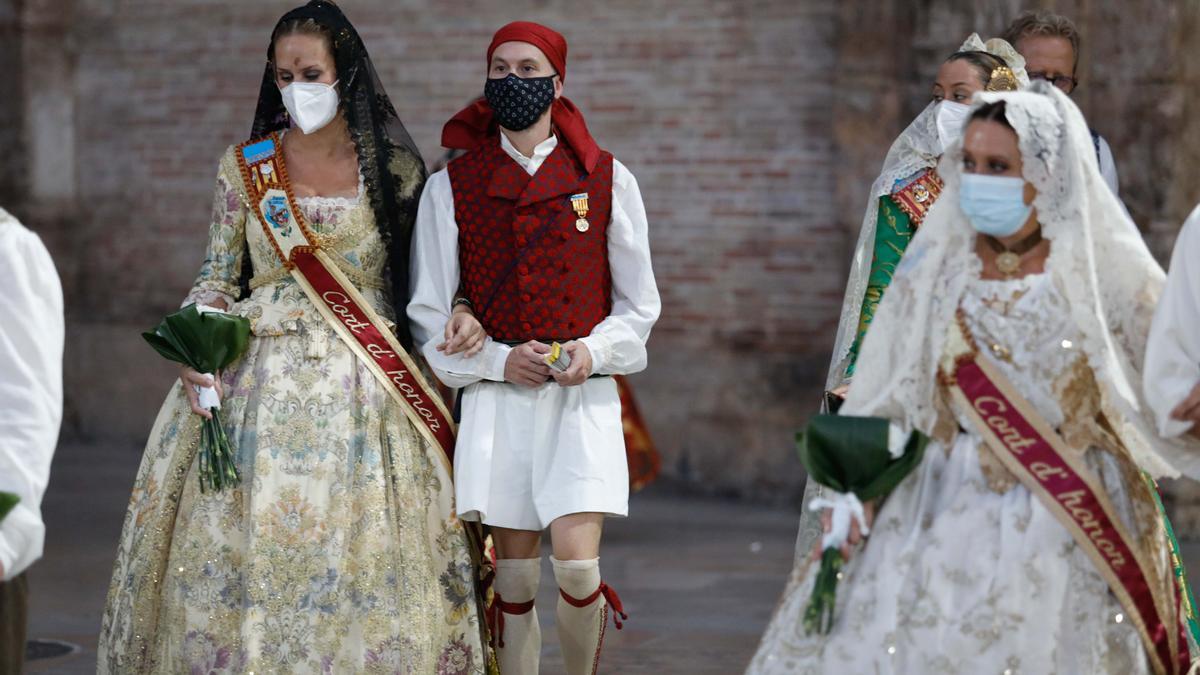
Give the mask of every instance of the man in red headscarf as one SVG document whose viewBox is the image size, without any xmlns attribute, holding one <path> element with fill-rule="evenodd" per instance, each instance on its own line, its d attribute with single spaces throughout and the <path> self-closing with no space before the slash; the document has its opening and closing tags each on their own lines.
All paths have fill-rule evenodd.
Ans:
<svg viewBox="0 0 1200 675">
<path fill-rule="evenodd" d="M 619 600 L 599 572 L 599 547 L 604 516 L 628 514 L 628 475 L 618 393 L 612 376 L 642 371 L 647 361 L 645 343 L 661 308 L 651 265 L 645 209 L 634 176 L 591 138 L 581 113 L 563 94 L 568 46 L 560 34 L 536 23 L 516 22 L 499 29 L 488 48 L 485 96 L 446 123 L 442 145 L 467 151 L 427 182 L 418 213 L 413 255 L 414 295 L 408 310 L 417 344 L 445 385 L 464 388 L 455 463 L 457 509 L 461 517 L 491 525 L 498 556 L 492 619 L 502 673 L 537 673 L 541 637 L 533 604 L 541 576 L 540 536 L 548 526 L 552 535 L 554 575 L 560 590 L 556 621 L 568 674 L 594 673 L 608 611 L 622 612 Z M 459 349 L 473 313 L 488 335 L 479 351 Z"/>
</svg>

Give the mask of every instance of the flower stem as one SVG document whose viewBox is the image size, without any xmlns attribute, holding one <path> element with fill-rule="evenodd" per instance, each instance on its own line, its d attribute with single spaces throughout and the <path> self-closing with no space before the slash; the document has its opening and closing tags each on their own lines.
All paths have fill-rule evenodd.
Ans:
<svg viewBox="0 0 1200 675">
<path fill-rule="evenodd" d="M 839 548 L 830 547 L 823 551 L 819 570 L 815 580 L 810 600 L 805 612 L 804 621 L 806 632 L 810 634 L 816 630 L 825 635 L 832 629 L 836 602 L 836 593 L 839 572 L 843 565 L 844 559 Z"/>
<path fill-rule="evenodd" d="M 240 475 L 237 469 L 231 445 L 221 420 L 219 409 L 211 408 L 212 419 L 204 419 L 202 426 L 198 469 L 201 492 L 209 490 L 220 491 L 227 487 L 234 487 L 240 483 Z"/>
</svg>

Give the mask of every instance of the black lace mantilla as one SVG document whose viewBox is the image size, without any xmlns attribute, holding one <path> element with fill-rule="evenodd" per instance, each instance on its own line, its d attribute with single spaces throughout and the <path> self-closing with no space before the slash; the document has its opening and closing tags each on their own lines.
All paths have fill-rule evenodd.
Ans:
<svg viewBox="0 0 1200 675">
<path fill-rule="evenodd" d="M 276 28 L 292 20 L 310 20 L 327 29 L 332 36 L 340 108 L 356 147 L 367 196 L 388 255 L 387 274 L 397 321 L 396 334 L 405 349 L 412 349 L 412 340 L 406 317 L 406 305 L 409 298 L 409 255 L 412 232 L 418 203 L 427 174 L 424 162 L 386 93 L 359 34 L 337 5 L 323 0 L 314 0 L 281 16 Z M 290 127 L 290 119 L 277 86 L 268 46 L 268 62 L 265 67 L 250 138 L 257 138 Z M 249 293 L 250 257 L 247 253 L 242 272 L 242 297 Z"/>
</svg>

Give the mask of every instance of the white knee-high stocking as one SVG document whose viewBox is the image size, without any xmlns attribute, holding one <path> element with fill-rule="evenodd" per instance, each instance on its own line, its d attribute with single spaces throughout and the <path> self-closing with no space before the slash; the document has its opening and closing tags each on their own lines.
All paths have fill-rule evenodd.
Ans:
<svg viewBox="0 0 1200 675">
<path fill-rule="evenodd" d="M 614 617 L 618 630 L 625 616 L 618 597 L 602 580 L 599 570 L 599 559 L 562 561 L 551 557 L 560 593 L 557 608 L 558 631 L 567 675 L 594 675 L 599 661 L 599 656 L 609 612 L 614 610 L 620 618 Z"/>
<path fill-rule="evenodd" d="M 498 661 L 502 675 L 538 675 L 541 644 L 541 634 L 534 602 L 539 585 L 541 572 L 540 558 L 527 559 L 501 559 L 497 560 L 493 603 L 489 611 Z"/>
</svg>

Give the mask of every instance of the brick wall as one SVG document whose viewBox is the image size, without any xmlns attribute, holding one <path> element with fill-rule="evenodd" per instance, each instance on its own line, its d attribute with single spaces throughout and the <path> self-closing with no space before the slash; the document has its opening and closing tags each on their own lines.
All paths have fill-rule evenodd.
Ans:
<svg viewBox="0 0 1200 675">
<path fill-rule="evenodd" d="M 441 123 L 482 88 L 484 50 L 494 28 L 514 18 L 536 19 L 561 29 L 572 44 L 566 92 L 584 109 L 596 138 L 634 171 L 647 202 L 664 315 L 651 341 L 651 369 L 633 380 L 669 475 L 713 492 L 793 500 L 803 480 L 790 438 L 817 403 L 865 193 L 892 138 L 921 106 L 938 61 L 974 27 L 993 34 L 1017 8 L 1012 2 L 757 0 L 744 1 L 626 0 L 598 3 L 539 0 L 440 2 L 343 0 L 342 7 L 360 29 L 393 100 L 430 162 L 437 157 Z M 0 196 L 47 239 L 59 263 L 69 299 L 67 435 L 140 439 L 147 431 L 174 372 L 143 345 L 137 334 L 179 303 L 202 259 L 212 181 L 220 151 L 248 133 L 270 27 L 292 3 L 227 0 L 0 0 L 0 62 L 14 62 L 7 31 L 19 25 L 20 103 L 0 105 Z M 1168 2 L 1096 3 L 1059 4 L 1076 11 L 1090 37 L 1081 104 L 1107 113 L 1092 122 L 1113 141 L 1133 211 L 1165 252 L 1197 185 L 1181 179 L 1200 146 L 1200 124 L 1184 124 L 1196 107 L 1192 90 L 1172 85 L 1196 79 L 1196 67 L 1177 57 L 1191 15 Z M 1116 44 L 1122 20 L 1138 17 L 1136 35 Z M 1163 130 L 1173 130 L 1186 143 L 1171 144 Z M 9 133 L 11 119 L 21 126 L 20 142 Z"/>
</svg>

